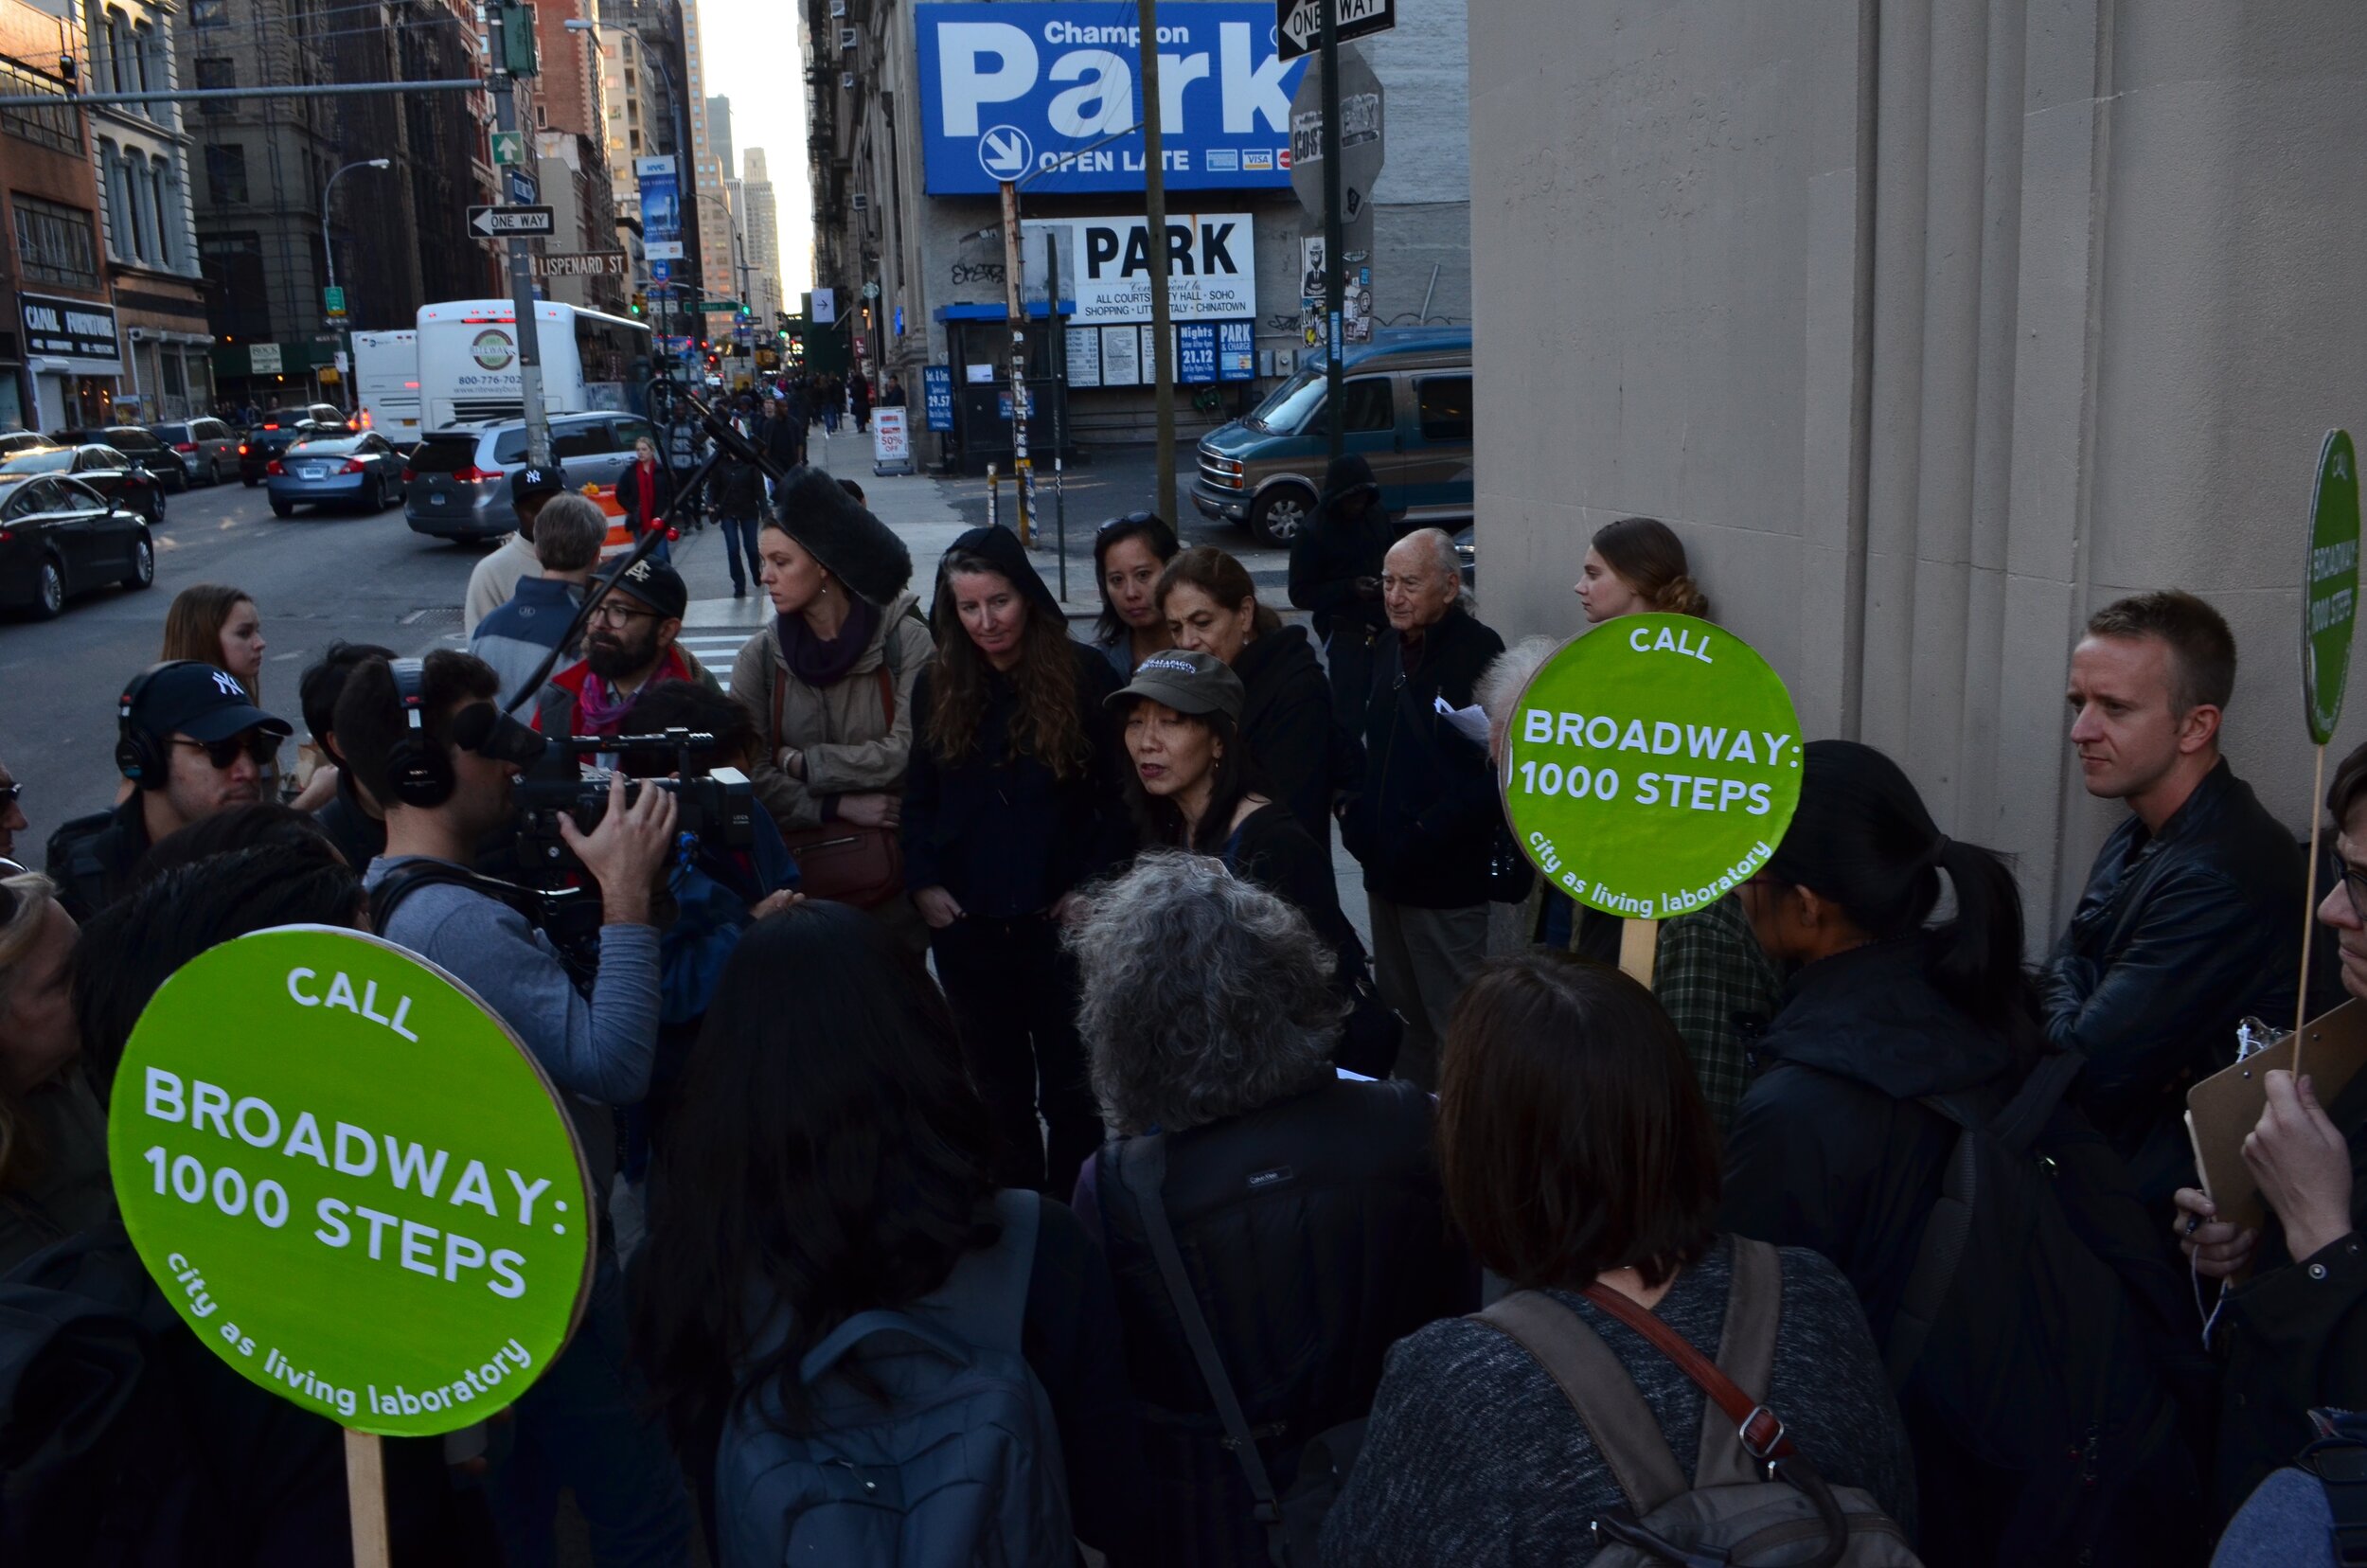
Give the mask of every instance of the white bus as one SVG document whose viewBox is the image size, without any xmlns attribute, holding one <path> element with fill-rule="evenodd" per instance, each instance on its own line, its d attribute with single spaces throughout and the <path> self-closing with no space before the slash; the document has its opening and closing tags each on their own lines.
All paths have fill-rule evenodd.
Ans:
<svg viewBox="0 0 2367 1568">
<path fill-rule="evenodd" d="M 421 306 L 417 318 L 417 348 L 423 428 L 432 432 L 456 423 L 522 417 L 523 397 L 514 310 L 508 299 L 478 299 Z M 626 411 L 634 376 L 645 372 L 651 346 L 647 324 L 561 302 L 539 301 L 535 312 L 544 404 L 547 412 Z"/>
<path fill-rule="evenodd" d="M 352 363 L 357 403 L 364 428 L 374 431 L 406 453 L 418 441 L 423 427 L 416 330 L 385 331 L 357 331 L 352 334 Z"/>
</svg>

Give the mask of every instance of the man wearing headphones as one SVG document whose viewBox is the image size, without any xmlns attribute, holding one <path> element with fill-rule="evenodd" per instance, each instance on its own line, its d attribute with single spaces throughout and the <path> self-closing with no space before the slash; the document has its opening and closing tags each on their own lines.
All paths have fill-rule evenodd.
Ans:
<svg viewBox="0 0 2367 1568">
<path fill-rule="evenodd" d="M 80 922 L 131 889 L 137 865 L 151 846 L 177 829 L 228 810 L 262 800 L 262 769 L 293 729 L 287 722 L 256 708 L 237 678 L 212 665 L 175 660 L 152 668 L 131 682 L 119 700 L 116 765 L 134 789 L 114 811 L 73 819 L 57 829 L 47 845 L 47 869 L 69 913 Z"/>
<path fill-rule="evenodd" d="M 628 808 L 620 780 L 598 827 L 587 835 L 563 819 L 561 836 L 599 886 L 602 911 L 598 968 L 588 996 L 578 992 L 547 938 L 516 908 L 469 872 L 479 844 L 509 822 L 512 764 L 462 747 L 454 738 L 464 711 L 501 701 L 497 676 L 481 659 L 440 650 L 420 661 L 365 660 L 350 671 L 336 704 L 334 734 L 356 781 L 384 811 L 387 847 L 364 875 L 378 935 L 451 971 L 509 1025 L 571 1104 L 599 1183 L 612 1118 L 574 1105 L 578 1099 L 622 1108 L 647 1096 L 661 1018 L 659 935 L 650 923 L 652 896 L 671 850 L 677 806 L 670 793 L 649 788 Z M 680 1471 L 658 1430 L 637 1412 L 622 1363 L 623 1310 L 618 1266 L 605 1226 L 583 1330 L 516 1407 L 516 1452 L 489 1478 L 488 1494 L 514 1561 L 545 1556 L 559 1488 L 573 1487 L 602 1567 L 686 1561 L 690 1517 Z"/>
</svg>

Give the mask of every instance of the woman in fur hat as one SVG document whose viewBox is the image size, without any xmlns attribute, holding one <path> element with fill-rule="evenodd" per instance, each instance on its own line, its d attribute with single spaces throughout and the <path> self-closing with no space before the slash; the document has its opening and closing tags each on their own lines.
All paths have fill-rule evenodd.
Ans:
<svg viewBox="0 0 2367 1568">
<path fill-rule="evenodd" d="M 870 909 L 917 953 L 926 949 L 927 932 L 905 892 L 899 828 L 912 735 L 914 683 L 934 651 L 930 633 L 908 588 L 912 562 L 903 543 L 827 473 L 802 467 L 786 480 L 758 537 L 761 581 L 776 614 L 740 650 L 734 667 L 731 694 L 748 709 L 766 746 L 751 782 L 799 863 L 802 892 Z"/>
</svg>

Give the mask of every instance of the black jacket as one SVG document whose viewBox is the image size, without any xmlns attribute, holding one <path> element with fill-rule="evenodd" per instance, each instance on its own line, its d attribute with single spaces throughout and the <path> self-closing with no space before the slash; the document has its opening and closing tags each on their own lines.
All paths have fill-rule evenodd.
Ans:
<svg viewBox="0 0 2367 1568">
<path fill-rule="evenodd" d="M 2155 835 L 2133 814 L 2106 840 L 2068 928 L 2051 956 L 2042 983 L 2048 1036 L 2089 1059 L 2073 1096 L 2129 1163 L 2146 1201 L 2159 1203 L 2194 1179 L 2192 1152 L 2181 1120 L 2189 1083 L 2234 1061 L 2234 1026 L 2249 1014 L 2284 1025 L 2293 1018 L 2305 892 L 2305 860 L 2290 833 L 2271 817 L 2223 759 Z"/>
<path fill-rule="evenodd" d="M 767 455 L 787 470 L 800 463 L 808 420 L 804 416 L 804 403 L 801 398 L 792 397 L 782 414 L 767 420 L 759 433 L 760 443 Z"/>
<path fill-rule="evenodd" d="M 1371 690 L 1364 716 L 1364 763 L 1361 785 L 1344 818 L 1344 843 L 1362 865 L 1367 892 L 1414 908 L 1455 908 L 1483 904 L 1488 900 L 1490 859 L 1502 815 L 1486 750 L 1453 731 L 1433 704 L 1441 696 L 1452 708 L 1470 706 L 1474 683 L 1504 646 L 1496 633 L 1456 607 L 1423 635 L 1409 665 L 1405 639 L 1392 629 L 1375 644 Z"/>
<path fill-rule="evenodd" d="M 1337 883 L 1329 850 L 1304 831 L 1287 807 L 1276 801 L 1261 807 L 1243 819 L 1229 842 L 1224 858 L 1230 870 L 1296 907 L 1337 958 L 1339 977 L 1344 981 L 1360 972 L 1364 954 L 1361 942 L 1340 906 Z"/>
<path fill-rule="evenodd" d="M 1246 688 L 1240 729 L 1267 794 L 1286 805 L 1315 843 L 1327 847 L 1330 842 L 1336 729 L 1329 685 L 1303 627 L 1289 626 L 1247 643 L 1232 668 Z"/>
<path fill-rule="evenodd" d="M 726 455 L 720 460 L 711 474 L 708 486 L 709 498 L 721 517 L 730 520 L 754 519 L 761 512 L 764 497 L 762 472 L 757 466 Z"/>
<path fill-rule="evenodd" d="M 349 768 L 340 768 L 334 798 L 314 811 L 312 819 L 352 867 L 365 867 L 385 851 L 386 828 L 383 819 L 366 812 L 354 793 Z"/>
<path fill-rule="evenodd" d="M 638 461 L 627 466 L 618 478 L 615 489 L 616 498 L 625 514 L 625 521 L 629 533 L 637 538 L 640 532 L 640 512 L 642 497 L 642 472 Z M 662 525 L 674 499 L 676 482 L 662 455 L 653 467 L 655 476 L 653 508 L 654 516 Z"/>
<path fill-rule="evenodd" d="M 2250 1277 L 2231 1292 L 2218 1335 L 2226 1356 L 2216 1450 L 2216 1517 L 2224 1521 L 2272 1470 L 2289 1463 L 2313 1435 L 2305 1412 L 2313 1408 L 2367 1409 L 2367 1072 L 2355 1076 L 2326 1112 L 2347 1139 L 2351 1158 L 2353 1232 L 2305 1259 L 2293 1260 L 2273 1214 L 2265 1227 Z"/>
<path fill-rule="evenodd" d="M 80 924 L 131 891 L 137 867 L 151 846 L 145 821 L 142 793 L 136 790 L 114 810 L 69 820 L 54 830 L 46 845 L 45 872 L 58 886 L 60 901 Z"/>
<path fill-rule="evenodd" d="M 1357 593 L 1358 579 L 1379 579 L 1386 553 L 1401 532 L 1379 502 L 1379 489 L 1366 458 L 1352 453 L 1333 460 L 1326 473 L 1323 496 L 1290 545 L 1288 585 L 1290 603 L 1310 613 L 1316 637 L 1328 641 L 1338 621 L 1354 622 L 1368 634 L 1378 634 L 1387 624 L 1377 588 L 1367 597 Z M 1361 512 L 1348 516 L 1349 505 L 1362 505 Z"/>
<path fill-rule="evenodd" d="M 1184 1269 L 1247 1418 L 1278 1489 L 1290 1487 L 1305 1441 L 1368 1410 L 1390 1344 L 1426 1323 L 1476 1307 L 1476 1272 L 1448 1220 L 1431 1147 L 1430 1098 L 1410 1084 L 1328 1081 L 1255 1111 L 1167 1138 L 1164 1197 Z M 1223 1430 L 1148 1246 L 1139 1207 L 1118 1170 L 1122 1144 L 1110 1144 L 1093 1161 L 1077 1194 L 1080 1213 L 1098 1227 L 1113 1278 L 1133 1390 L 1145 1406 L 1144 1438 L 1155 1493 L 1144 1563 L 1263 1566 L 1268 1553 L 1237 1460 L 1219 1442 Z"/>
<path fill-rule="evenodd" d="M 914 736 L 901 810 L 906 886 L 914 890 L 942 885 L 972 915 L 992 918 L 1041 913 L 1078 884 L 1120 866 L 1133 851 L 1133 834 L 1121 803 L 1117 728 L 1103 701 L 1119 686 L 1104 655 L 1085 644 L 1066 642 L 1062 648 L 1074 661 L 1077 700 L 1090 752 L 1084 770 L 1062 780 L 1042 760 L 1012 752 L 1009 730 L 1019 704 L 1017 687 L 1006 676 L 988 671 L 986 708 L 969 754 L 943 757 L 932 739 L 933 688 L 941 669 L 934 662 L 918 676 L 913 691 Z M 1061 610 L 1010 530 L 987 526 L 962 534 L 952 548 L 988 557 L 1025 597 L 1033 615 L 1048 615 L 1064 626 Z M 940 570 L 934 622 L 939 639 L 965 635 L 952 610 L 950 591 Z"/>
</svg>

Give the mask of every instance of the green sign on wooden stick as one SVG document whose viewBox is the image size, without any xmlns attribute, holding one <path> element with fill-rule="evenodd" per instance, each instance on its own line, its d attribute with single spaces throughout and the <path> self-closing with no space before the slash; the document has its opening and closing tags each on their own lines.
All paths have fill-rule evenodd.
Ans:
<svg viewBox="0 0 2367 1568">
<path fill-rule="evenodd" d="M 109 1165 L 125 1223 L 143 1262 L 189 1327 L 222 1360 L 263 1388 L 357 1432 L 423 1436 L 469 1426 L 517 1399 L 567 1343 L 591 1277 L 595 1220 L 574 1130 L 537 1064 L 485 1006 L 438 968 L 374 937 L 347 930 L 291 926 L 214 947 L 174 973 L 141 1014 L 113 1086 L 109 1128 Z"/>
<path fill-rule="evenodd" d="M 1739 637 L 1706 621 L 1668 614 L 1618 618 L 1563 646 L 1532 676 L 1507 726 L 1500 776 L 1507 818 L 1523 848 L 1551 884 L 1583 904 L 1629 918 L 1660 919 L 1702 908 L 1746 880 L 1770 859 L 1792 817 L 1800 789 L 1800 726 L 1787 690 L 1771 668 Z"/>
<path fill-rule="evenodd" d="M 2346 430 L 2329 430 L 2323 442 L 2313 492 L 2303 634 L 2303 685 L 2306 719 L 2314 743 L 2322 747 L 2331 742 L 2344 699 L 2357 613 L 2360 521 L 2359 488 L 2355 449 Z"/>
</svg>

